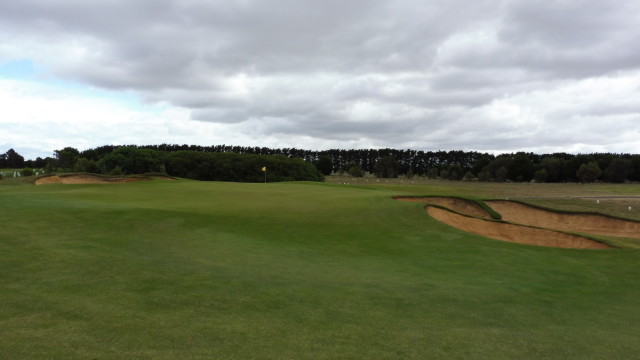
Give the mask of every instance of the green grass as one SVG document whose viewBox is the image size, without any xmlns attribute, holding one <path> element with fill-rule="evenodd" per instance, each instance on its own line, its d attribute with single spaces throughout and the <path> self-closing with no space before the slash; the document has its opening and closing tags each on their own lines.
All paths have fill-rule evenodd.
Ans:
<svg viewBox="0 0 640 360">
<path fill-rule="evenodd" d="M 422 204 L 393 201 L 390 196 L 411 193 L 490 197 L 499 190 L 451 184 L 356 186 L 302 183 L 250 184 L 158 180 L 123 184 L 19 186 L 0 186 L 0 359 L 384 359 L 586 359 L 633 358 L 640 350 L 637 334 L 640 330 L 640 253 L 636 250 L 571 250 L 536 247 L 491 240 L 452 229 L 425 216 Z"/>
<path fill-rule="evenodd" d="M 589 234 L 584 234 L 576 233 L 582 235 L 586 237 L 594 239 L 601 242 L 609 245 L 615 248 L 626 249 L 640 249 L 640 241 L 637 239 L 612 236 L 597 235 Z"/>
</svg>

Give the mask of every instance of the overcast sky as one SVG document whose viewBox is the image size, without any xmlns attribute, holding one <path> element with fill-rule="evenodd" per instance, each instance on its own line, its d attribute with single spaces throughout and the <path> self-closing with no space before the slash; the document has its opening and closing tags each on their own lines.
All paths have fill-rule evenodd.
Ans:
<svg viewBox="0 0 640 360">
<path fill-rule="evenodd" d="M 548 152 L 640 152 L 640 1 L 564 0 L 535 1 L 515 0 L 397 0 L 393 1 L 339 0 L 4 0 L 0 8 L 0 153 L 12 148 L 27 158 L 50 156 L 52 151 L 69 145 L 81 150 L 107 144 L 224 144 L 314 149 L 391 147 L 430 150 L 471 150 L 496 153 L 521 151 Z"/>
</svg>

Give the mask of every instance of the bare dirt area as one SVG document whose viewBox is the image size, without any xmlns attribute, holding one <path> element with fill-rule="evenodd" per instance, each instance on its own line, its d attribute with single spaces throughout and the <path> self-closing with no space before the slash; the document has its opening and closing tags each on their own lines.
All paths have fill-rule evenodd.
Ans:
<svg viewBox="0 0 640 360">
<path fill-rule="evenodd" d="M 486 201 L 487 204 L 502 215 L 502 219 L 506 221 L 526 225 L 564 231 L 579 232 L 602 235 L 623 237 L 640 239 L 640 222 L 628 221 L 607 216 L 594 214 L 569 214 L 550 211 L 510 201 Z"/>
<path fill-rule="evenodd" d="M 61 176 L 55 175 L 43 177 L 36 179 L 35 185 L 53 184 L 57 183 L 68 184 L 104 184 L 125 183 L 137 181 L 148 181 L 153 179 L 149 177 L 105 177 L 93 175 L 84 174 L 80 175 L 75 175 Z M 167 177 L 167 179 L 173 179 L 168 177 Z"/>
<path fill-rule="evenodd" d="M 429 206 L 426 209 L 427 213 L 435 219 L 452 227 L 489 238 L 518 243 L 541 246 L 565 248 L 584 249 L 605 249 L 610 248 L 608 245 L 582 237 L 550 230 L 534 228 L 464 216 L 456 213 L 439 208 Z"/>
<path fill-rule="evenodd" d="M 407 202 L 415 202 L 438 205 L 445 207 L 459 213 L 479 218 L 488 219 L 492 219 L 491 215 L 484 209 L 474 202 L 462 199 L 450 197 L 394 197 L 394 199 Z"/>
</svg>

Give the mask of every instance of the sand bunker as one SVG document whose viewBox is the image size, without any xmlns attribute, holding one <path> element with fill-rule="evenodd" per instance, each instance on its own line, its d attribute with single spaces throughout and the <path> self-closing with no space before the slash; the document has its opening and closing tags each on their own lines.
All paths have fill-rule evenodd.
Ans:
<svg viewBox="0 0 640 360">
<path fill-rule="evenodd" d="M 602 215 L 592 214 L 571 214 L 561 213 L 545 210 L 511 201 L 487 201 L 486 203 L 492 208 L 501 214 L 503 220 L 510 222 L 532 226 L 558 230 L 602 235 L 623 237 L 640 239 L 640 222 L 627 221 Z"/>
<path fill-rule="evenodd" d="M 115 177 L 104 177 L 93 175 L 83 174 L 81 175 L 77 175 L 59 176 L 55 175 L 43 177 L 36 179 L 35 185 L 39 185 L 59 183 L 66 184 L 103 184 L 124 183 L 138 181 L 147 181 L 152 179 L 148 177 L 133 177 L 129 178 Z"/>
<path fill-rule="evenodd" d="M 491 215 L 484 209 L 476 203 L 472 201 L 457 198 L 447 197 L 404 197 L 400 196 L 398 197 L 394 197 L 394 199 L 407 202 L 417 202 L 437 205 L 445 207 L 459 213 L 479 218 L 488 219 L 492 219 Z"/>
<path fill-rule="evenodd" d="M 582 237 L 544 229 L 540 229 L 475 218 L 462 215 L 436 207 L 427 207 L 426 212 L 435 219 L 455 228 L 482 236 L 500 240 L 532 245 L 564 248 L 585 249 L 605 249 L 610 247 L 608 245 Z"/>
<path fill-rule="evenodd" d="M 627 237 L 640 237 L 640 223 L 631 222 L 600 215 L 570 215 L 542 210 L 508 201 L 495 201 L 489 202 L 490 206 L 501 214 L 503 221 L 493 221 L 489 213 L 475 202 L 458 198 L 442 197 L 408 197 L 398 196 L 393 199 L 409 202 L 418 202 L 427 204 L 426 211 L 433 218 L 452 227 L 489 238 L 506 241 L 539 246 L 584 249 L 605 249 L 611 247 L 606 244 L 577 235 L 569 234 L 561 231 L 598 234 Z M 441 207 L 428 206 L 436 205 Z"/>
</svg>

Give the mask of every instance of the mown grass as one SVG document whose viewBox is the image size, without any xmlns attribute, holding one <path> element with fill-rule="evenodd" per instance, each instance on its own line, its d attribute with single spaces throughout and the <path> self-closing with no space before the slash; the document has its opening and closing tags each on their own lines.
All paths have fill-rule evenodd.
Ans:
<svg viewBox="0 0 640 360">
<path fill-rule="evenodd" d="M 638 353 L 640 254 L 637 250 L 567 250 L 528 246 L 491 240 L 452 229 L 425 216 L 421 204 L 393 201 L 391 196 L 410 192 L 404 188 L 297 183 L 249 184 L 158 180 L 123 184 L 19 186 L 0 187 L 0 355 L 12 359 L 373 359 L 568 359 L 632 358 Z M 447 185 L 414 187 L 414 194 L 436 193 L 483 196 L 488 194 Z"/>
</svg>

